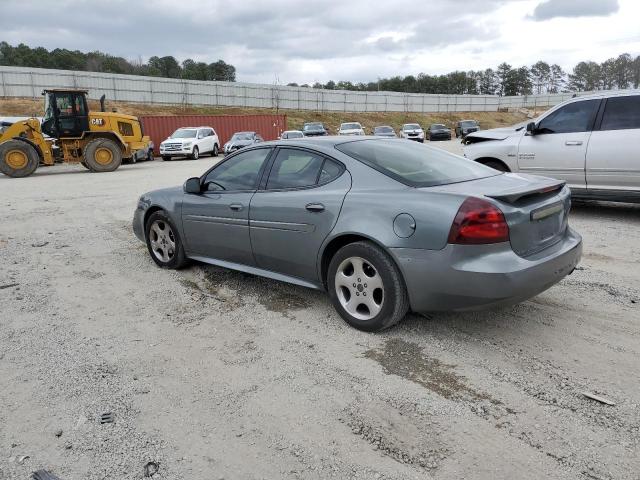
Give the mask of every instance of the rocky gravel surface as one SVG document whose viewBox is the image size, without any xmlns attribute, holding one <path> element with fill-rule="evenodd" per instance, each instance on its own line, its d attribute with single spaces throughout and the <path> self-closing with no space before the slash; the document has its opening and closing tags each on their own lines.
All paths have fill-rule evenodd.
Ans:
<svg viewBox="0 0 640 480">
<path fill-rule="evenodd" d="M 111 174 L 91 174 L 78 165 L 43 168 L 27 179 L 0 179 L 0 479 L 27 479 L 35 470 L 46 469 L 63 480 L 108 479 L 499 479 L 639 479 L 640 466 L 640 206 L 587 203 L 574 205 L 571 223 L 584 237 L 584 257 L 579 268 L 562 282 L 536 298 L 510 308 L 480 312 L 408 316 L 404 322 L 381 334 L 366 334 L 349 328 L 335 313 L 324 293 L 199 264 L 178 272 L 159 270 L 131 231 L 130 220 L 140 192 L 171 185 L 204 171 L 215 159 L 205 158 L 197 161 L 156 162 L 128 165 Z M 610 406 L 583 396 L 587 391 L 615 402 Z M 110 413 L 113 422 L 101 423 L 102 415 Z"/>
</svg>

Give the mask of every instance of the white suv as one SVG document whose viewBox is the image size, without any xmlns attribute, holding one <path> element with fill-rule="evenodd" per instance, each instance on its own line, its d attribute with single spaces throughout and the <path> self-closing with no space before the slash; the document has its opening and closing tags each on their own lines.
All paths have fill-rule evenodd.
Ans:
<svg viewBox="0 0 640 480">
<path fill-rule="evenodd" d="M 362 127 L 360 123 L 354 122 L 350 122 L 348 123 L 342 123 L 339 128 L 338 135 L 365 135 L 364 129 Z"/>
<path fill-rule="evenodd" d="M 513 127 L 488 130 L 472 133 L 466 136 L 464 151 L 466 157 L 502 171 L 519 172 L 548 176 L 566 181 L 576 198 L 619 201 L 640 202 L 640 90 L 603 93 L 573 98 L 556 106 L 529 123 Z"/>
<path fill-rule="evenodd" d="M 400 138 L 402 138 L 420 142 L 420 143 L 424 143 L 425 137 L 425 132 L 419 124 L 411 123 L 413 124 L 404 124 L 400 131 Z"/>
<path fill-rule="evenodd" d="M 219 139 L 214 129 L 210 127 L 184 127 L 178 129 L 168 138 L 160 144 L 160 153 L 164 161 L 169 160 L 174 156 L 186 156 L 192 159 L 198 159 L 201 154 L 209 153 L 214 157 L 218 155 L 219 149 Z"/>
</svg>

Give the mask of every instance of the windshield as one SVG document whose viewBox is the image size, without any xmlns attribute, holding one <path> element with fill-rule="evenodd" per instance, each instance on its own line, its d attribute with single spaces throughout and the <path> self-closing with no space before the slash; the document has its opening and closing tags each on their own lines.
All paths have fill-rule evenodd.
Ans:
<svg viewBox="0 0 640 480">
<path fill-rule="evenodd" d="M 303 128 L 303 130 L 307 131 L 312 130 L 324 130 L 324 128 L 322 124 L 318 124 L 317 123 L 313 124 L 305 124 Z"/>
<path fill-rule="evenodd" d="M 461 124 L 461 126 L 466 127 L 473 127 L 477 125 L 477 122 L 475 121 L 462 121 Z"/>
<path fill-rule="evenodd" d="M 252 140 L 253 137 L 251 133 L 236 133 L 232 136 L 231 141 L 237 141 Z"/>
<path fill-rule="evenodd" d="M 358 160 L 392 178 L 404 184 L 415 187 L 424 187 L 450 184 L 498 175 L 497 171 L 475 162 L 436 148 L 427 146 L 414 142 L 400 142 L 388 139 L 370 140 L 351 142 L 336 145 L 336 149 Z"/>
<path fill-rule="evenodd" d="M 178 129 L 169 137 L 172 138 L 195 138 L 197 133 L 197 129 Z"/>
<path fill-rule="evenodd" d="M 390 127 L 386 126 L 383 126 L 379 127 L 375 127 L 374 132 L 377 133 L 393 133 L 393 129 Z"/>
<path fill-rule="evenodd" d="M 340 130 L 346 130 L 357 129 L 361 129 L 361 125 L 358 123 L 345 123 L 341 124 Z"/>
<path fill-rule="evenodd" d="M 446 129 L 447 127 L 445 125 L 441 124 L 434 124 L 429 128 L 434 129 Z"/>
<path fill-rule="evenodd" d="M 416 124 L 408 124 L 403 126 L 403 130 L 416 130 L 421 128 L 420 125 Z"/>
</svg>

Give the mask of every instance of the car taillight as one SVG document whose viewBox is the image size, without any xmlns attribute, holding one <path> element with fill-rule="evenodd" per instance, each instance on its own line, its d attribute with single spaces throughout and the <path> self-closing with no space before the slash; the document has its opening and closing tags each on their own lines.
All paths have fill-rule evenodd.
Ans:
<svg viewBox="0 0 640 480">
<path fill-rule="evenodd" d="M 451 227 L 448 239 L 448 243 L 455 244 L 487 244 L 504 242 L 509 241 L 509 228 L 503 213 L 499 208 L 488 201 L 473 197 L 469 197 L 463 202 L 458 211 Z"/>
</svg>

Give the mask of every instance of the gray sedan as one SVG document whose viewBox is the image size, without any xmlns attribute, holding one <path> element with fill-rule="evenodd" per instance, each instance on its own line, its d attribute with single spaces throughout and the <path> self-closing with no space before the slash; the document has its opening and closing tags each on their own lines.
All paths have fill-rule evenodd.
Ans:
<svg viewBox="0 0 640 480">
<path fill-rule="evenodd" d="M 417 312 L 472 309 L 517 303 L 544 291 L 573 271 L 581 256 L 581 237 L 569 227 L 570 193 L 564 182 L 542 177 L 503 173 L 438 149 L 411 142 L 372 137 L 321 137 L 262 143 L 231 154 L 201 176 L 188 179 L 182 187 L 157 190 L 140 196 L 132 227 L 137 237 L 146 243 L 152 259 L 159 267 L 180 268 L 190 259 L 327 291 L 336 310 L 351 326 L 368 331 L 382 330 L 401 320 L 409 310 Z"/>
</svg>

